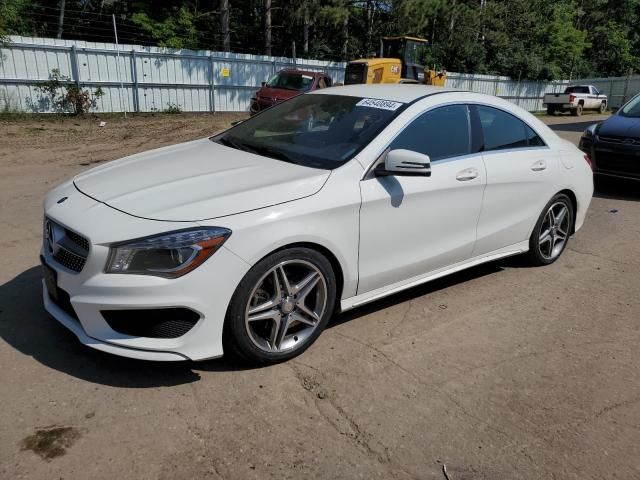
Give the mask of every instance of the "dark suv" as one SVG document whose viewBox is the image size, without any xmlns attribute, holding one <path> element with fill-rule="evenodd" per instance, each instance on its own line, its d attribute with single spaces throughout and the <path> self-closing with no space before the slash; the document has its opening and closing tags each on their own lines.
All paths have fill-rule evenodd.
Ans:
<svg viewBox="0 0 640 480">
<path fill-rule="evenodd" d="M 270 107 L 275 104 L 300 94 L 322 88 L 326 88 L 332 86 L 332 79 L 328 74 L 320 72 L 315 72 L 291 69 L 283 69 L 266 82 L 262 82 L 262 87 L 256 92 L 255 96 L 251 99 L 250 110 L 251 115 Z"/>
</svg>

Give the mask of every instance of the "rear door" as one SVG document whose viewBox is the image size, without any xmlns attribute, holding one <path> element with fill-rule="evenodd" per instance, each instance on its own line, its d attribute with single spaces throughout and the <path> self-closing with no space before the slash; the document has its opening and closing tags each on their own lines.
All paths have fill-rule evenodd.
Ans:
<svg viewBox="0 0 640 480">
<path fill-rule="evenodd" d="M 553 178 L 557 175 L 558 162 L 541 138 L 531 127 L 517 117 L 503 110 L 483 105 L 473 105 L 472 111 L 480 125 L 483 142 L 483 159 L 487 174 L 487 182 L 478 227 L 474 256 L 486 254 L 527 240 L 534 225 L 544 206 L 555 193 Z"/>
</svg>

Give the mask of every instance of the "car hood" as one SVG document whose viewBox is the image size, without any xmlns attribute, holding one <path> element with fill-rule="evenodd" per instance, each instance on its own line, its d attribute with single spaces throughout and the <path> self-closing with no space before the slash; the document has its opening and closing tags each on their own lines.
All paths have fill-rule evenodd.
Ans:
<svg viewBox="0 0 640 480">
<path fill-rule="evenodd" d="M 266 87 L 263 87 L 257 91 L 257 96 L 261 98 L 266 97 L 267 99 L 284 100 L 305 93 L 301 91 Z"/>
<path fill-rule="evenodd" d="M 75 177 L 74 184 L 79 191 L 107 205 L 134 216 L 156 220 L 175 221 L 197 221 L 230 215 L 290 201 L 313 195 L 321 189 L 329 175 L 329 171 L 305 167 L 223 146 L 208 139 L 203 139 L 141 153 L 112 162 L 86 172 Z"/>
<path fill-rule="evenodd" d="M 635 138 L 640 138 L 640 118 L 634 117 L 626 117 L 619 115 L 613 115 L 599 126 L 598 131 L 598 135 L 611 136 L 617 136 Z"/>
</svg>

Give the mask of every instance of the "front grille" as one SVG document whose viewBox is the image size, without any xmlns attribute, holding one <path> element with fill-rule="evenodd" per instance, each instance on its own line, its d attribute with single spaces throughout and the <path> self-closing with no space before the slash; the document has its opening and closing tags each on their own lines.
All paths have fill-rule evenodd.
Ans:
<svg viewBox="0 0 640 480">
<path fill-rule="evenodd" d="M 640 139 L 630 138 L 631 137 L 613 136 L 603 136 L 601 135 L 597 138 L 602 142 L 618 144 L 633 145 L 640 145 Z"/>
<path fill-rule="evenodd" d="M 66 228 L 49 219 L 45 219 L 44 238 L 45 247 L 51 256 L 57 263 L 70 270 L 76 272 L 81 272 L 86 262 L 90 248 L 89 240 L 81 235 Z"/>
<path fill-rule="evenodd" d="M 154 338 L 164 338 L 168 339 L 181 337 L 194 327 L 200 318 L 199 314 L 187 308 L 163 308 L 159 309 L 106 310 L 101 312 L 107 323 L 114 331 L 128 336 Z"/>
<path fill-rule="evenodd" d="M 67 235 L 69 239 L 84 251 L 88 252 L 89 250 L 89 241 L 84 237 L 76 233 L 69 230 L 65 230 Z"/>
<path fill-rule="evenodd" d="M 595 160 L 596 168 L 600 170 L 615 172 L 625 174 L 640 175 L 640 156 L 608 152 L 596 151 Z"/>
</svg>

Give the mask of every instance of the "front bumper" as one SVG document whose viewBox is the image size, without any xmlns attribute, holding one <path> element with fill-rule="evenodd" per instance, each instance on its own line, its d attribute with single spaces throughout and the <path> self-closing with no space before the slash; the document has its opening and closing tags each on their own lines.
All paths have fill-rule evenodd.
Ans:
<svg viewBox="0 0 640 480">
<path fill-rule="evenodd" d="M 223 355 L 222 333 L 227 307 L 237 285 L 249 269 L 249 265 L 223 246 L 201 266 L 176 280 L 144 275 L 103 273 L 110 247 L 118 236 L 122 240 L 183 228 L 185 224 L 151 221 L 130 216 L 91 199 L 78 192 L 63 193 L 70 198 L 61 204 L 45 205 L 45 214 L 54 221 L 87 237 L 92 247 L 82 272 L 69 270 L 55 260 L 47 247 L 41 250 L 44 263 L 57 272 L 57 286 L 66 293 L 75 317 L 51 299 L 45 286 L 43 292 L 45 309 L 62 324 L 73 332 L 83 344 L 110 353 L 133 358 L 152 360 L 202 360 Z M 196 312 L 200 317 L 196 324 L 185 334 L 176 338 L 154 338 L 125 335 L 112 329 L 101 312 L 108 310 L 167 309 L 165 308 L 185 308 Z"/>
<path fill-rule="evenodd" d="M 590 137 L 583 135 L 579 144 L 579 148 L 584 152 L 589 154 L 593 162 L 593 170 L 595 175 L 636 180 L 640 180 L 640 145 L 626 145 L 622 143 L 614 143 L 602 141 L 598 135 Z"/>
</svg>

